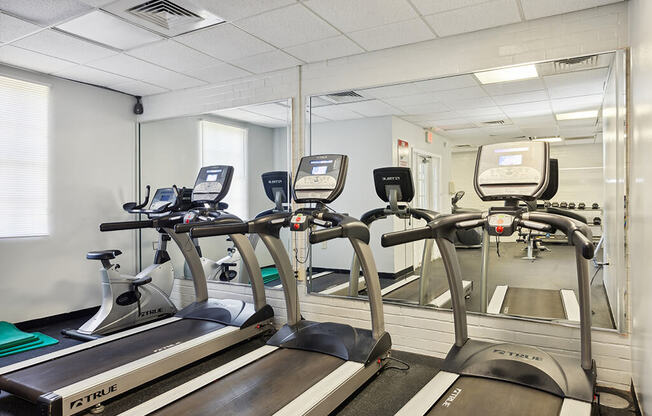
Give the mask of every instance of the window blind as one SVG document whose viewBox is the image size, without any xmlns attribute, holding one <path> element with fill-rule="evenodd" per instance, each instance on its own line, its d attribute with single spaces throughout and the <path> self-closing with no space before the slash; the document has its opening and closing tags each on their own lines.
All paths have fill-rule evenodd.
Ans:
<svg viewBox="0 0 652 416">
<path fill-rule="evenodd" d="M 0 238 L 36 236 L 48 235 L 48 225 L 48 112 L 49 90 L 48 86 L 0 76 L 0 194 Z"/>
</svg>

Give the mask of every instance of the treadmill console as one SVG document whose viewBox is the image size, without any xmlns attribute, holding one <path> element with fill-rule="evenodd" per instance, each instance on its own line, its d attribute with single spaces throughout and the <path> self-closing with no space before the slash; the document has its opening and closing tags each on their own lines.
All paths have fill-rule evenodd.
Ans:
<svg viewBox="0 0 652 416">
<path fill-rule="evenodd" d="M 522 141 L 481 146 L 478 151 L 474 179 L 474 184 L 476 192 L 483 201 L 502 200 L 523 200 L 527 201 L 536 200 L 546 189 L 549 177 L 549 144 L 545 142 Z"/>
<path fill-rule="evenodd" d="M 348 156 L 344 155 L 330 154 L 318 155 L 305 156 L 301 159 L 294 184 L 294 198 L 297 203 L 329 203 L 336 199 L 341 193 L 344 187 L 348 164 Z"/>
<path fill-rule="evenodd" d="M 414 196 L 414 184 L 410 168 L 404 167 L 386 167 L 374 169 L 373 174 L 376 193 L 383 202 L 389 202 L 389 195 L 392 190 L 397 190 L 397 202 L 410 202 Z"/>
<path fill-rule="evenodd" d="M 261 174 L 266 195 L 271 201 L 276 202 L 276 196 L 277 194 L 281 196 L 281 200 L 279 202 L 286 205 L 289 201 L 290 182 L 291 180 L 290 173 L 286 171 L 274 171 Z"/>
<path fill-rule="evenodd" d="M 201 168 L 194 186 L 191 199 L 192 202 L 210 202 L 215 203 L 221 201 L 227 194 L 231 184 L 234 170 L 233 166 L 221 165 L 215 165 Z"/>
<path fill-rule="evenodd" d="M 170 187 L 171 188 L 161 188 L 157 189 L 155 194 L 150 204 L 149 209 L 155 211 L 162 209 L 166 206 L 173 206 L 175 203 L 177 198 L 174 189 Z"/>
</svg>

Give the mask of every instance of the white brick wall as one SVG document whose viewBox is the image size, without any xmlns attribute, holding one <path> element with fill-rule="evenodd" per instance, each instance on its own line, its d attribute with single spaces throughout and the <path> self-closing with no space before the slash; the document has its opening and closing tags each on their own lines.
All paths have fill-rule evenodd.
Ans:
<svg viewBox="0 0 652 416">
<path fill-rule="evenodd" d="M 416 307 L 384 304 L 386 331 L 391 334 L 394 349 L 443 358 L 455 340 L 451 312 Z M 579 358 L 579 329 L 574 327 L 470 314 L 468 318 L 469 334 L 471 338 L 491 341 L 523 343 L 539 347 L 549 352 Z M 593 354 L 598 370 L 598 383 L 622 389 L 629 389 L 630 377 L 630 348 L 629 337 L 612 331 L 593 330 Z M 320 296 L 307 294 L 305 285 L 299 285 L 301 313 L 308 320 L 339 322 L 363 328 L 371 328 L 368 306 L 366 301 Z M 209 282 L 209 297 L 229 298 L 252 302 L 251 289 L 247 286 Z M 276 289 L 267 289 L 267 301 L 275 310 L 275 324 L 280 327 L 285 321 L 286 313 L 283 291 Z M 172 296 L 174 302 L 179 306 L 184 306 L 193 301 L 194 291 L 191 281 L 176 281 Z"/>
<path fill-rule="evenodd" d="M 202 87 L 148 97 L 144 99 L 145 112 L 140 121 L 192 114 L 292 97 L 294 101 L 293 159 L 295 163 L 303 153 L 304 124 L 303 97 L 314 94 L 457 74 L 495 67 L 609 51 L 628 46 L 628 3 L 624 2 L 562 15 L 446 38 L 313 64 L 302 67 L 254 76 L 229 83 Z M 388 304 L 385 308 L 387 330 L 393 335 L 395 348 L 430 355 L 443 356 L 453 341 L 451 313 Z M 533 344 L 554 352 L 578 356 L 579 334 L 576 328 L 509 319 L 471 315 L 469 319 L 469 333 L 473 337 L 503 341 L 513 341 Z M 630 336 L 606 331 L 594 331 L 593 347 L 598 369 L 598 379 L 602 383 L 625 389 L 630 387 Z M 325 319 L 369 327 L 365 302 L 308 295 L 303 289 L 301 298 L 304 316 L 309 319 Z M 211 296 L 234 296 L 250 300 L 249 288 L 210 283 Z M 268 290 L 269 303 L 276 309 L 278 316 L 284 316 L 284 302 L 280 291 Z M 193 292 L 188 282 L 182 282 L 177 288 L 177 300 L 191 301 Z"/>
</svg>

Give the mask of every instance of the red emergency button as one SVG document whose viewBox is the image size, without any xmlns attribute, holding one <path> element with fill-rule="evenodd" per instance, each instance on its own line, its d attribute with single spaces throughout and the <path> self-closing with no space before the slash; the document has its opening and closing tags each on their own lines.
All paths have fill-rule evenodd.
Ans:
<svg viewBox="0 0 652 416">
<path fill-rule="evenodd" d="M 504 227 L 502 226 L 497 226 L 495 230 L 496 230 L 497 233 L 502 234 L 504 230 Z"/>
<path fill-rule="evenodd" d="M 293 227 L 296 231 L 297 230 L 300 228 L 300 225 L 296 223 L 294 225 L 293 223 Z"/>
</svg>

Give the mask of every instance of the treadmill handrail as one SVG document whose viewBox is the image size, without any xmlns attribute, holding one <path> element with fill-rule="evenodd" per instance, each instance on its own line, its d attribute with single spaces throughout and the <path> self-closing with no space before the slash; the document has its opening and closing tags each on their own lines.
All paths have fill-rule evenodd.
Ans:
<svg viewBox="0 0 652 416">
<path fill-rule="evenodd" d="M 473 228 L 484 222 L 485 212 L 442 215 L 424 227 L 411 230 L 398 231 L 384 234 L 381 239 L 381 246 L 387 247 L 427 238 L 435 238 L 441 253 L 448 278 L 451 294 L 455 331 L 455 346 L 462 347 L 468 338 L 468 330 L 466 320 L 466 307 L 464 301 L 462 289 L 462 276 L 458 258 L 453 243 L 453 234 L 456 229 L 463 228 Z M 528 220 L 550 225 L 555 228 L 562 230 L 568 237 L 568 241 L 576 247 L 576 256 L 580 314 L 581 365 L 583 369 L 588 370 L 592 369 L 591 336 L 591 310 L 588 262 L 593 256 L 594 248 L 591 239 L 591 232 L 588 226 L 565 216 L 542 212 L 526 212 L 515 218 L 525 220 L 519 224 L 526 228 Z"/>
</svg>

